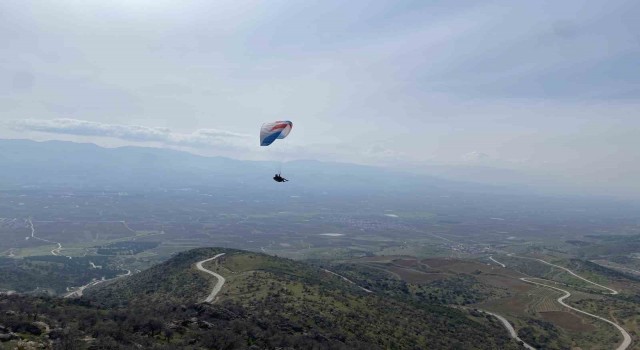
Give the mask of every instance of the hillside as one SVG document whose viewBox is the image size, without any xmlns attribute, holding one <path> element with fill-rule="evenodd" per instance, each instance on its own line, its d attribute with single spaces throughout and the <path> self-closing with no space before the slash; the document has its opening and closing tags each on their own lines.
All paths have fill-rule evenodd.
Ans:
<svg viewBox="0 0 640 350">
<path fill-rule="evenodd" d="M 38 291 L 61 295 L 68 292 L 67 287 L 84 285 L 93 279 L 112 278 L 125 272 L 112 265 L 109 258 L 100 256 L 68 258 L 61 256 L 47 255 L 49 256 L 34 256 L 17 259 L 0 257 L 0 290 L 12 290 L 20 292 Z M 87 268 L 91 262 L 100 265 L 100 269 Z"/>
<path fill-rule="evenodd" d="M 204 342 L 201 328 L 223 332 L 224 343 L 202 343 L 198 344 L 215 348 L 241 348 L 256 345 L 260 348 L 286 347 L 301 348 L 351 349 L 478 348 L 517 348 L 500 325 L 491 318 L 473 317 L 467 312 L 439 305 L 412 304 L 366 292 L 322 270 L 307 264 L 257 253 L 215 248 L 203 248 L 180 253 L 168 261 L 133 276 L 90 291 L 85 295 L 92 305 L 151 318 L 163 315 L 160 322 L 174 332 L 170 343 L 175 344 L 194 338 Z M 227 280 L 215 304 L 198 304 L 209 292 L 215 280 L 193 268 L 196 262 L 221 253 L 227 254 L 206 266 L 224 276 Z"/>
</svg>

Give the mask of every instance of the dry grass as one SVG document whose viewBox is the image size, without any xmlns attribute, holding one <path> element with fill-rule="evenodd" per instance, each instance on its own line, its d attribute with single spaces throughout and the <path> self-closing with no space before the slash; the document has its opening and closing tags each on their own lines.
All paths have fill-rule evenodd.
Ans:
<svg viewBox="0 0 640 350">
<path fill-rule="evenodd" d="M 396 266 L 391 266 L 386 268 L 387 270 L 399 276 L 403 280 L 407 282 L 417 284 L 428 283 L 433 281 L 447 278 L 452 276 L 449 274 L 438 272 L 425 272 L 414 269 L 404 268 Z"/>
<path fill-rule="evenodd" d="M 539 312 L 543 319 L 569 331 L 580 332 L 591 332 L 596 330 L 596 327 L 589 323 L 586 323 L 584 319 L 572 313 L 564 311 L 544 311 L 546 312 Z"/>
</svg>

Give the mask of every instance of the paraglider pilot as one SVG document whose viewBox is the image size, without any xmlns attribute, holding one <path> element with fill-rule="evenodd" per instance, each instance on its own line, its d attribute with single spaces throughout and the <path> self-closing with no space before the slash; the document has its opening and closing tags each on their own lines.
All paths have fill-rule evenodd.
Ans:
<svg viewBox="0 0 640 350">
<path fill-rule="evenodd" d="M 278 173 L 279 174 L 274 174 L 276 175 L 272 178 L 277 182 L 285 182 L 289 181 L 285 178 L 284 178 Z"/>
<path fill-rule="evenodd" d="M 266 123 L 262 125 L 260 132 L 260 146 L 269 146 L 275 141 L 279 139 L 283 139 L 287 137 L 291 130 L 293 125 L 292 121 L 275 121 L 277 122 Z M 289 181 L 281 176 L 280 171 L 272 178 L 277 182 L 286 182 Z"/>
</svg>

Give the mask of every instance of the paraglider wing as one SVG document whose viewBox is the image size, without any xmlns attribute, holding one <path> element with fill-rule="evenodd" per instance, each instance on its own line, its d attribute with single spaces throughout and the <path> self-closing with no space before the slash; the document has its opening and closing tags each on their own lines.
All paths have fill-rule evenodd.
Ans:
<svg viewBox="0 0 640 350">
<path fill-rule="evenodd" d="M 261 146 L 268 146 L 273 143 L 277 139 L 284 139 L 290 132 L 292 128 L 292 121 L 277 121 L 270 123 L 266 123 L 262 125 L 260 135 L 260 142 Z"/>
</svg>

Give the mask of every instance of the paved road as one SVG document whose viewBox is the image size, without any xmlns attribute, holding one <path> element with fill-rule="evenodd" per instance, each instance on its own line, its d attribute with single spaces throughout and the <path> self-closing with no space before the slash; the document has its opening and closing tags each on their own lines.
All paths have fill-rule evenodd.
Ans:
<svg viewBox="0 0 640 350">
<path fill-rule="evenodd" d="M 515 330 L 508 320 L 502 316 L 494 313 L 482 310 L 482 311 L 499 319 L 507 329 L 511 337 L 517 340 L 518 341 L 522 342 L 524 347 L 530 350 L 535 350 L 537 349 L 533 347 L 525 342 L 520 338 L 518 336 Z"/>
<path fill-rule="evenodd" d="M 85 289 L 107 281 L 103 276 L 103 279 L 99 280 L 94 280 L 87 284 L 83 286 L 79 287 L 75 290 L 63 296 L 63 298 L 71 298 L 82 297 L 83 293 Z"/>
<path fill-rule="evenodd" d="M 356 286 L 364 291 L 369 293 L 373 293 L 374 292 L 361 286 L 356 284 L 356 283 L 341 275 L 326 269 L 323 269 L 324 271 L 334 275 L 341 278 L 347 282 Z"/>
<path fill-rule="evenodd" d="M 567 268 L 547 262 L 541 259 L 533 258 L 529 258 L 527 259 L 532 259 L 543 263 L 563 270 L 567 272 L 575 277 L 580 279 L 591 284 L 607 290 L 609 291 L 609 294 L 614 295 L 619 294 L 619 292 L 613 289 L 594 282 L 587 279 L 578 275 L 572 271 Z"/>
<path fill-rule="evenodd" d="M 571 293 L 563 289 L 553 286 L 547 285 L 543 283 L 533 281 L 527 278 L 520 278 L 522 281 L 556 290 L 565 293 L 565 294 L 557 299 L 558 303 L 572 310 L 595 318 L 610 324 L 614 326 L 623 336 L 623 342 L 615 350 L 625 350 L 631 345 L 631 337 L 627 331 L 619 325 L 609 320 L 604 318 L 573 307 L 565 303 L 564 300 L 570 297 Z M 611 296 L 618 294 L 618 291 L 589 280 L 577 274 L 565 267 L 553 264 L 545 261 L 541 259 L 516 256 L 510 253 L 509 256 L 539 261 L 540 262 L 563 270 L 569 273 L 575 277 L 591 284 L 607 290 Z M 492 258 L 489 258 L 493 261 L 504 266 L 506 266 L 498 262 Z"/>
<path fill-rule="evenodd" d="M 220 291 L 225 282 L 225 278 L 222 276 L 214 272 L 203 267 L 203 264 L 207 262 L 218 258 L 221 256 L 225 255 L 225 253 L 221 253 L 213 257 L 206 259 L 196 263 L 196 268 L 201 271 L 205 272 L 212 275 L 218 279 L 212 291 L 208 297 L 203 301 L 207 303 L 212 303 L 217 295 Z"/>
<path fill-rule="evenodd" d="M 64 256 L 68 258 L 68 259 L 72 259 L 72 257 L 70 256 L 63 255 L 61 252 L 63 248 L 64 247 L 60 244 L 62 243 L 52 241 L 35 236 L 35 228 L 33 222 L 31 218 L 29 218 L 28 221 L 31 230 L 31 234 L 30 238 L 36 239 L 42 241 L 53 244 L 56 244 L 58 247 L 51 250 L 51 254 L 55 256 Z"/>
<path fill-rule="evenodd" d="M 623 342 L 615 350 L 625 350 L 630 346 L 631 342 L 631 338 L 627 331 L 617 324 L 612 321 L 576 308 L 569 305 L 564 302 L 564 300 L 570 297 L 571 293 L 563 289 L 548 285 L 538 282 L 532 281 L 527 278 L 520 278 L 522 281 L 556 290 L 565 293 L 565 294 L 557 299 L 558 303 L 570 309 L 575 311 L 595 318 L 608 323 L 612 325 L 619 330 L 623 337 Z"/>
<path fill-rule="evenodd" d="M 497 264 L 501 265 L 504 268 L 506 268 L 506 265 L 496 260 L 491 256 L 488 258 Z"/>
<path fill-rule="evenodd" d="M 550 266 L 561 269 L 567 272 L 575 277 L 584 281 L 591 284 L 607 290 L 609 295 L 616 295 L 620 293 L 613 289 L 594 282 L 587 279 L 583 277 L 578 275 L 572 271 L 565 267 L 550 263 L 541 259 L 528 257 L 519 256 L 512 254 L 507 254 L 507 256 L 512 257 L 524 259 L 535 260 Z"/>
<path fill-rule="evenodd" d="M 90 287 L 92 287 L 98 284 L 118 279 L 119 278 L 126 277 L 131 275 L 131 271 L 129 270 L 128 269 L 126 274 L 118 275 L 114 278 L 108 279 L 103 278 L 99 280 L 94 280 L 83 286 L 79 287 L 76 289 L 64 295 L 63 298 L 69 298 L 82 297 L 83 295 L 84 290 Z"/>
</svg>

